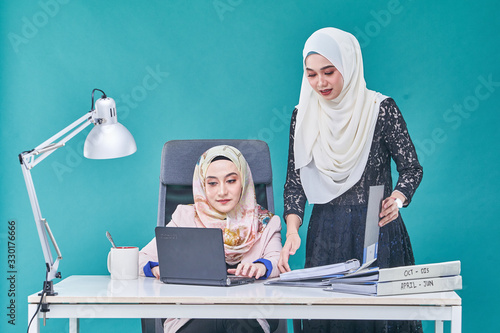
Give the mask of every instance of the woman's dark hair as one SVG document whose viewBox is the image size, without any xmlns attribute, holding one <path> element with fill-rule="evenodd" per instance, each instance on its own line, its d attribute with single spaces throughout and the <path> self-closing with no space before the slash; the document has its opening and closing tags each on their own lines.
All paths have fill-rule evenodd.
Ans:
<svg viewBox="0 0 500 333">
<path fill-rule="evenodd" d="M 231 161 L 228 157 L 220 155 L 218 156 L 216 156 L 211 162 L 211 163 L 215 161 L 222 160 L 226 160 Z"/>
</svg>

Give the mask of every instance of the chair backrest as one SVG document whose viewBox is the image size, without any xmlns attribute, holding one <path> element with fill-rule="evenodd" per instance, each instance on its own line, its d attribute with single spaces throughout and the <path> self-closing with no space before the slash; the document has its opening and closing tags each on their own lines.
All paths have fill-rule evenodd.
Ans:
<svg viewBox="0 0 500 333">
<path fill-rule="evenodd" d="M 169 141 L 164 144 L 161 160 L 160 183 L 157 226 L 164 226 L 171 220 L 171 216 L 178 204 L 188 204 L 193 203 L 192 182 L 195 165 L 202 154 L 211 147 L 219 145 L 230 145 L 240 150 L 249 164 L 255 186 L 257 202 L 262 206 L 274 213 L 274 204 L 272 182 L 272 173 L 269 146 L 263 141 L 257 140 L 177 140 Z M 163 319 L 143 319 L 141 321 L 142 333 L 158 333 L 163 332 Z M 279 328 L 274 332 L 287 332 L 286 320 L 280 320 Z"/>
<path fill-rule="evenodd" d="M 274 204 L 272 184 L 272 173 L 269 146 L 263 141 L 257 140 L 173 140 L 165 143 L 162 151 L 157 226 L 164 226 L 171 220 L 171 216 L 178 204 L 193 204 L 192 185 L 193 174 L 195 166 L 200 156 L 207 150 L 212 147 L 219 145 L 230 145 L 240 150 L 250 166 L 255 186 L 257 202 L 261 205 L 274 213 Z"/>
</svg>

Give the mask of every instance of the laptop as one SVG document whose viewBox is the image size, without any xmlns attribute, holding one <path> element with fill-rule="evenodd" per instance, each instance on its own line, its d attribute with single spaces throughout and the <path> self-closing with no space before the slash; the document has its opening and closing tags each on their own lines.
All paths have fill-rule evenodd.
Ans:
<svg viewBox="0 0 500 333">
<path fill-rule="evenodd" d="M 160 279 L 163 283 L 172 284 L 206 285 L 213 286 L 231 286 L 245 284 L 255 281 L 255 278 L 228 275 L 225 259 L 222 229 L 213 228 L 160 227 L 156 227 L 155 231 L 160 271 Z"/>
</svg>

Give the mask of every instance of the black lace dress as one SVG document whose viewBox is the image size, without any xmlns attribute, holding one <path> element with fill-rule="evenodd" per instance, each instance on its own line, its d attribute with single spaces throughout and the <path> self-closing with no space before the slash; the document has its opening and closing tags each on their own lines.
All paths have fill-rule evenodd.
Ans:
<svg viewBox="0 0 500 333">
<path fill-rule="evenodd" d="M 306 243 L 306 253 L 305 268 L 341 262 L 354 258 L 362 259 L 368 195 L 370 185 L 385 185 L 384 198 L 389 197 L 393 190 L 391 174 L 391 157 L 395 162 L 399 176 L 395 189 L 406 195 L 407 200 L 405 206 L 409 203 L 422 178 L 423 170 L 418 161 L 415 149 L 408 133 L 405 121 L 393 99 L 387 98 L 381 104 L 372 144 L 366 167 L 360 181 L 344 194 L 326 204 L 315 204 L 309 222 Z M 409 237 L 401 216 L 380 229 L 377 265 L 382 268 L 414 264 L 414 257 Z M 302 324 L 305 332 L 422 332 L 421 322 L 415 321 L 363 321 L 303 320 Z M 297 110 L 294 110 L 291 122 L 287 176 L 284 192 L 284 215 L 295 214 L 303 219 L 306 199 L 300 180 L 299 172 L 295 167 L 293 147 Z"/>
</svg>

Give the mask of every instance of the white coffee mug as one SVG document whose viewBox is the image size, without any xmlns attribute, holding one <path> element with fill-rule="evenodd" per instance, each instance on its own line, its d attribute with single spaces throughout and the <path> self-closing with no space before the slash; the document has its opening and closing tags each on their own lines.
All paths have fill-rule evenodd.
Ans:
<svg viewBox="0 0 500 333">
<path fill-rule="evenodd" d="M 138 247 L 117 247 L 111 249 L 108 255 L 107 266 L 112 279 L 123 280 L 138 279 L 138 254 L 139 250 Z"/>
</svg>

